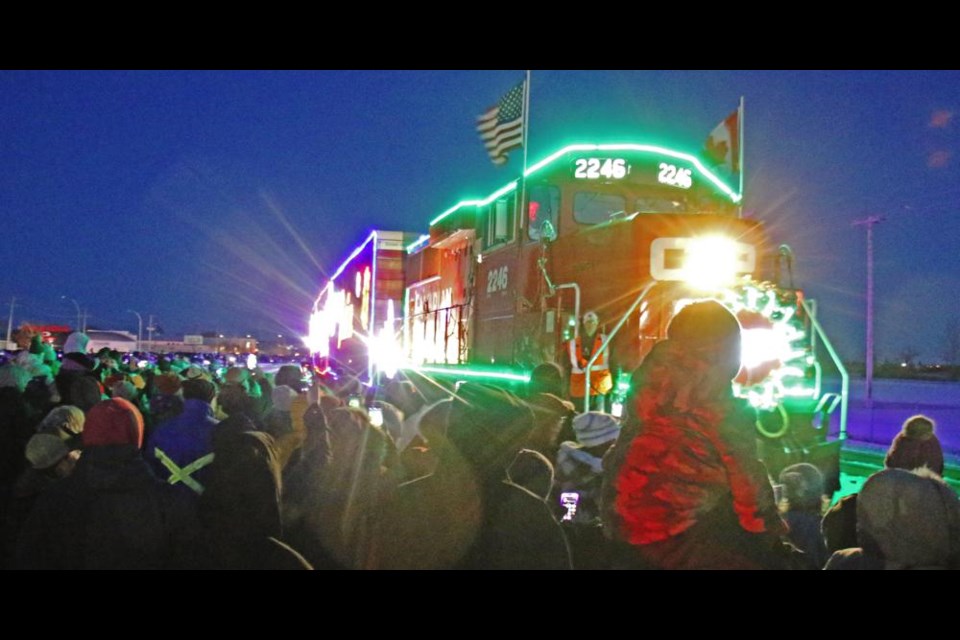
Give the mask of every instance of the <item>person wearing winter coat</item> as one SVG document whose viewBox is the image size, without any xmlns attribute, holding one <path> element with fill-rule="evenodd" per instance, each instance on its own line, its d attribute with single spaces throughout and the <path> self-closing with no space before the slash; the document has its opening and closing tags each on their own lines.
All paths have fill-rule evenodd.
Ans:
<svg viewBox="0 0 960 640">
<path fill-rule="evenodd" d="M 780 539 L 787 529 L 779 516 L 767 470 L 757 457 L 754 413 L 747 404 L 733 396 L 731 382 L 740 368 L 741 332 L 738 319 L 717 301 L 707 300 L 688 304 L 670 322 L 667 339 L 657 343 L 634 375 L 634 394 L 626 423 L 615 446 L 604 459 L 603 533 L 617 545 L 617 566 L 668 569 L 786 569 L 789 553 Z"/>
<path fill-rule="evenodd" d="M 912 471 L 894 468 L 885 469 L 870 476 L 864 484 L 857 500 L 857 534 L 859 546 L 834 552 L 826 564 L 827 570 L 861 569 L 960 569 L 960 502 L 955 492 L 936 474 L 922 467 Z"/>
<path fill-rule="evenodd" d="M 185 568 L 184 555 L 195 541 L 198 527 L 194 502 L 188 497 L 155 476 L 141 454 L 143 439 L 143 419 L 138 409 L 127 400 L 115 398 L 100 402 L 88 411 L 81 438 L 83 449 L 72 474 L 56 482 L 39 497 L 20 532 L 14 566 L 23 569 L 156 569 Z"/>
</svg>

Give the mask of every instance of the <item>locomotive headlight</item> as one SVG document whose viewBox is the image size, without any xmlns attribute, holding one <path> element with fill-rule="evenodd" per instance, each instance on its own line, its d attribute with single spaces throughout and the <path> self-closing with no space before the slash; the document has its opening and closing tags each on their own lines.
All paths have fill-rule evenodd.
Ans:
<svg viewBox="0 0 960 640">
<path fill-rule="evenodd" d="M 737 257 L 738 248 L 736 242 L 721 236 L 709 236 L 705 237 L 692 238 L 689 242 L 685 252 L 683 264 L 683 280 L 692 287 L 707 290 L 711 290 L 732 283 L 736 277 L 738 264 Z"/>
<path fill-rule="evenodd" d="M 682 281 L 696 289 L 711 291 L 732 284 L 740 274 L 752 272 L 755 266 L 755 248 L 751 245 L 718 235 L 694 237 L 668 237 L 655 239 L 651 244 L 651 276 L 658 280 Z"/>
</svg>

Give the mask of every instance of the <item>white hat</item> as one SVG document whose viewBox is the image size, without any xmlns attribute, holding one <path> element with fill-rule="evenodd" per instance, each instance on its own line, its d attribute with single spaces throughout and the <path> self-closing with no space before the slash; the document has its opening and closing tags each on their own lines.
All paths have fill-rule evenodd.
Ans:
<svg viewBox="0 0 960 640">
<path fill-rule="evenodd" d="M 585 447 L 593 447 L 613 441 L 618 437 L 621 426 L 618 420 L 612 415 L 597 411 L 592 411 L 575 416 L 572 425 L 578 441 Z"/>
</svg>

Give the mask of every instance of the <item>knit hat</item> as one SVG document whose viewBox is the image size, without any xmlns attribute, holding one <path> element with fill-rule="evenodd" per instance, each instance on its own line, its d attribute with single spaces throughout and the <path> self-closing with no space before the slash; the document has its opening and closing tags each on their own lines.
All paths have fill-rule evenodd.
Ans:
<svg viewBox="0 0 960 640">
<path fill-rule="evenodd" d="M 63 405 L 52 409 L 43 419 L 37 427 L 37 432 L 54 435 L 66 439 L 83 432 L 85 416 L 80 408 L 70 405 Z"/>
<path fill-rule="evenodd" d="M 585 447 L 595 447 L 613 441 L 618 437 L 621 426 L 618 420 L 611 415 L 597 411 L 592 411 L 575 416 L 573 420 L 573 427 L 578 441 Z"/>
<path fill-rule="evenodd" d="M 290 412 L 291 410 L 293 399 L 297 397 L 297 392 L 285 385 L 281 385 L 274 388 L 271 393 L 273 408 L 279 411 Z"/>
<path fill-rule="evenodd" d="M 89 342 L 89 336 L 81 332 L 72 332 L 67 338 L 63 347 L 63 351 L 65 354 L 76 353 L 85 354 L 87 350 L 87 346 Z"/>
<path fill-rule="evenodd" d="M 924 415 L 916 415 L 907 419 L 904 423 L 902 429 L 895 437 L 885 459 L 885 467 L 890 468 L 897 468 L 910 470 L 924 466 L 941 476 L 944 472 L 944 459 L 940 441 L 935 434 L 935 422 Z"/>
<path fill-rule="evenodd" d="M 99 402 L 89 410 L 82 435 L 82 441 L 84 448 L 95 446 L 100 446 L 120 444 L 132 444 L 140 448 L 143 441 L 144 425 L 142 416 L 135 406 L 127 400 L 120 398 L 115 398 Z"/>
<path fill-rule="evenodd" d="M 793 510 L 820 510 L 822 503 L 822 498 L 824 491 L 824 478 L 819 469 L 810 463 L 797 463 L 784 468 L 779 475 L 779 481 L 784 487 L 784 495 Z"/>
<path fill-rule="evenodd" d="M 34 469 L 41 470 L 54 466 L 69 454 L 69 449 L 62 439 L 49 433 L 37 433 L 28 440 L 25 450 L 26 458 Z"/>
<path fill-rule="evenodd" d="M 159 393 L 165 395 L 175 395 L 182 387 L 181 379 L 174 372 L 167 372 L 154 376 L 154 385 Z"/>
</svg>

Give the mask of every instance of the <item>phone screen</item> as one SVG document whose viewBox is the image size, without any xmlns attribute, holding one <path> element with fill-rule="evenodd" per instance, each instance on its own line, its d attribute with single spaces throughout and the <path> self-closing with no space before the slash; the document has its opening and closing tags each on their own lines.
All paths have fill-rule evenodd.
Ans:
<svg viewBox="0 0 960 640">
<path fill-rule="evenodd" d="M 579 499 L 579 492 L 562 492 L 560 495 L 560 504 L 566 509 L 566 513 L 562 516 L 561 521 L 572 521 L 575 516 Z"/>
<path fill-rule="evenodd" d="M 372 407 L 368 409 L 368 414 L 370 418 L 371 423 L 375 426 L 379 427 L 383 425 L 383 416 L 381 408 L 377 407 Z"/>
</svg>

